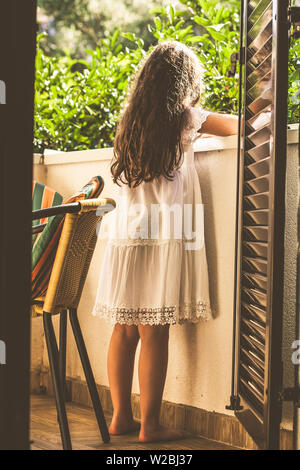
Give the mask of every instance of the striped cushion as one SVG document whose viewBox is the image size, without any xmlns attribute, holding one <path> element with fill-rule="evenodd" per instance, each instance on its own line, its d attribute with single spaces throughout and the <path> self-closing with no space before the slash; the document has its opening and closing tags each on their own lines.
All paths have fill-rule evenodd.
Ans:
<svg viewBox="0 0 300 470">
<path fill-rule="evenodd" d="M 64 215 L 58 215 L 49 218 L 46 226 L 34 243 L 32 254 L 32 300 L 45 295 L 48 285 L 51 273 L 64 220 Z M 64 200 L 63 204 L 75 202 L 85 199 L 97 198 L 100 194 L 104 186 L 104 181 L 99 175 L 91 179 L 82 189 L 70 197 Z"/>
<path fill-rule="evenodd" d="M 36 181 L 32 181 L 32 211 L 36 210 L 48 208 L 54 206 L 60 205 L 63 201 L 63 197 L 59 193 L 48 187 Z M 43 219 L 35 220 L 32 223 L 33 226 L 41 224 L 47 223 L 48 219 L 44 217 Z M 32 234 L 32 246 L 36 240 L 41 234 Z"/>
</svg>

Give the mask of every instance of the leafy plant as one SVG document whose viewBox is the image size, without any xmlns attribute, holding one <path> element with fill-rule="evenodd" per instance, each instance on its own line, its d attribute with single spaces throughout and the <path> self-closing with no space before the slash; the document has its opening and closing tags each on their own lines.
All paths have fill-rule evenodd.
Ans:
<svg viewBox="0 0 300 470">
<path fill-rule="evenodd" d="M 120 29 L 134 32 L 143 39 L 148 48 L 153 42 L 153 37 L 147 29 L 147 25 L 151 20 L 150 9 L 161 4 L 166 4 L 168 0 L 58 0 L 38 0 L 38 19 L 41 18 L 41 32 L 48 28 L 49 34 L 47 41 L 43 41 L 42 48 L 47 54 L 56 56 L 63 55 L 65 50 L 69 48 L 72 58 L 86 58 L 85 48 L 93 49 L 100 44 L 100 40 L 106 37 L 108 32 L 113 32 L 117 24 Z M 124 45 L 128 45 L 126 39 L 121 37 L 120 40 Z"/>
<path fill-rule="evenodd" d="M 127 93 L 129 84 L 146 52 L 143 41 L 132 33 L 120 34 L 118 28 L 113 34 L 101 39 L 98 46 L 91 50 L 86 50 L 87 60 L 76 60 L 67 54 L 61 57 L 49 57 L 38 47 L 36 59 L 35 152 L 43 152 L 45 148 L 68 151 L 112 146 L 117 121 Z M 154 43 L 169 40 L 180 41 L 193 48 L 203 66 L 203 78 L 201 104 L 204 108 L 217 112 L 238 113 L 238 73 L 233 77 L 228 77 L 227 72 L 230 68 L 231 53 L 239 51 L 239 0 L 222 1 L 214 0 L 179 0 L 182 8 L 178 10 L 174 6 L 158 7 L 152 10 L 153 22 L 148 27 Z M 300 40 L 294 41 L 290 50 L 289 73 L 289 122 L 299 122 Z M 41 35 L 38 42 L 44 39 Z"/>
<path fill-rule="evenodd" d="M 120 33 L 117 29 L 113 36 L 101 40 L 101 45 L 94 50 L 87 51 L 90 57 L 90 61 L 74 60 L 67 56 L 60 58 L 48 57 L 38 48 L 36 59 L 35 129 L 35 152 L 43 152 L 45 148 L 67 151 L 88 149 L 111 146 L 115 130 L 115 125 L 127 92 L 128 84 L 144 54 L 141 41 L 136 39 L 135 49 L 122 51 L 122 47 L 118 42 Z"/>
<path fill-rule="evenodd" d="M 300 64 L 300 39 L 292 40 L 292 41 L 289 53 L 289 91 L 288 114 L 288 123 L 299 123 L 300 121 Z"/>
</svg>

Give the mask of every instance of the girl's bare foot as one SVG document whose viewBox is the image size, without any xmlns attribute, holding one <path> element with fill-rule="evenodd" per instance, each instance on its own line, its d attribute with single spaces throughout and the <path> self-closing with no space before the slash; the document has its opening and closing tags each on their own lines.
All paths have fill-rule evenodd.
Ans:
<svg viewBox="0 0 300 470">
<path fill-rule="evenodd" d="M 146 430 L 141 430 L 139 437 L 139 441 L 142 442 L 147 442 L 168 441 L 183 439 L 185 437 L 183 433 L 174 429 L 168 428 L 163 426 L 159 426 L 156 428 L 154 428 Z"/>
<path fill-rule="evenodd" d="M 116 418 L 113 418 L 109 428 L 109 434 L 114 435 L 120 435 L 129 433 L 137 431 L 140 429 L 140 423 L 137 422 L 132 419 L 130 420 L 124 420 Z"/>
</svg>

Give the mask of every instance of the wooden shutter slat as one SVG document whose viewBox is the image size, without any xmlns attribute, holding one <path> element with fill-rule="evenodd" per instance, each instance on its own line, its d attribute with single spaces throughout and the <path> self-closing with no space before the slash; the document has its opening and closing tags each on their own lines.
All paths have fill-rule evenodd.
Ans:
<svg viewBox="0 0 300 470">
<path fill-rule="evenodd" d="M 268 72 L 270 70 L 272 58 L 272 54 L 270 54 L 262 60 L 253 70 L 249 75 L 248 78 L 249 83 L 253 85 L 255 83 L 259 80 L 263 78 Z"/>
<path fill-rule="evenodd" d="M 265 276 L 253 273 L 251 273 L 244 271 L 243 274 L 243 276 L 246 281 L 245 280 L 245 285 L 249 285 L 249 286 L 261 288 L 261 289 L 266 290 L 267 288 L 267 277 Z"/>
<path fill-rule="evenodd" d="M 256 162 L 259 160 L 262 160 L 270 156 L 270 143 L 269 141 L 265 141 L 265 142 L 250 149 L 248 149 L 246 155 L 250 155 L 251 159 Z"/>
<path fill-rule="evenodd" d="M 251 113 L 251 117 L 256 114 L 257 114 L 264 108 L 272 102 L 272 91 L 271 87 L 267 87 L 262 90 L 261 94 L 256 97 L 255 97 L 254 101 L 250 101 L 254 98 L 249 97 L 252 99 L 249 101 L 248 99 L 248 109 Z M 246 114 L 246 118 L 248 119 L 248 117 Z"/>
<path fill-rule="evenodd" d="M 257 145 L 255 146 L 260 145 L 270 140 L 271 131 L 269 123 L 265 124 L 261 127 L 250 134 L 248 136 L 246 140 L 252 144 Z"/>
<path fill-rule="evenodd" d="M 264 176 L 256 178 L 250 179 L 249 180 L 245 182 L 246 186 L 246 190 L 251 194 L 252 193 L 262 193 L 268 191 L 269 191 L 269 176 Z"/>
<path fill-rule="evenodd" d="M 265 192 L 261 193 L 258 193 L 244 196 L 244 201 L 245 207 L 250 207 L 258 209 L 259 208 L 269 208 L 269 192 Z"/>
<path fill-rule="evenodd" d="M 259 257 L 262 257 L 267 258 L 267 247 L 268 247 L 267 243 L 263 242 L 254 242 L 246 241 L 245 240 L 244 245 L 249 252 L 250 255 L 255 255 Z"/>
<path fill-rule="evenodd" d="M 251 303 L 251 301 L 263 307 L 266 307 L 267 302 L 266 293 L 254 288 L 251 288 L 243 287 L 243 291 Z"/>
<path fill-rule="evenodd" d="M 258 371 L 259 369 L 260 376 L 262 379 L 263 381 L 264 377 L 264 361 L 261 360 L 258 355 L 254 353 L 254 352 L 244 348 L 241 348 L 241 354 L 245 356 L 245 359 L 243 359 L 247 362 L 248 361 L 257 368 Z"/>
<path fill-rule="evenodd" d="M 269 103 L 265 105 L 265 107 L 258 109 L 260 110 L 255 110 L 251 118 L 247 120 L 246 124 L 247 128 L 250 125 L 253 130 L 258 130 L 263 126 L 260 122 L 259 117 L 262 116 L 264 120 L 265 121 L 263 125 L 268 124 L 268 126 L 271 122 L 271 118 L 270 116 L 271 108 L 270 103 Z"/>
<path fill-rule="evenodd" d="M 260 241 L 268 241 L 268 227 L 264 226 L 245 226 L 243 227 L 248 237 L 249 236 L 253 238 L 249 238 L 251 239 L 254 239 Z"/>
<path fill-rule="evenodd" d="M 271 5 L 272 1 L 270 0 L 263 0 L 257 4 L 249 17 L 249 21 L 253 24 L 254 24 L 264 11 Z"/>
<path fill-rule="evenodd" d="M 248 96 L 253 100 L 255 100 L 259 98 L 263 98 L 267 99 L 266 97 L 270 92 L 272 84 L 271 79 L 271 73 L 267 72 L 264 76 L 259 79 L 248 91 Z"/>
<path fill-rule="evenodd" d="M 244 211 L 245 219 L 246 223 L 250 224 L 261 225 L 268 225 L 268 220 L 269 210 L 267 209 L 254 209 L 256 210 L 252 210 Z"/>
<path fill-rule="evenodd" d="M 265 343 L 265 339 L 266 327 L 261 324 L 257 321 L 250 318 L 251 319 L 247 319 L 246 317 L 241 320 L 245 323 L 245 324 L 252 332 L 255 336 L 257 336 L 258 341 L 259 341 L 263 344 Z"/>
<path fill-rule="evenodd" d="M 257 355 L 263 360 L 264 360 L 265 354 L 264 345 L 258 341 L 256 337 L 241 330 L 242 334 L 242 339 L 245 345 L 246 344 L 247 344 L 249 348 L 256 352 Z"/>
<path fill-rule="evenodd" d="M 267 262 L 265 259 L 257 257 L 258 258 L 248 257 L 244 256 L 244 259 L 246 266 L 255 271 L 259 273 L 266 274 L 267 274 Z"/>
<path fill-rule="evenodd" d="M 259 388 L 262 392 L 263 393 L 264 386 L 264 382 L 263 377 L 261 377 L 254 366 L 249 364 L 245 361 L 242 365 L 243 370 L 244 368 L 245 373 L 249 375 L 254 382 Z"/>
<path fill-rule="evenodd" d="M 271 37 L 266 38 L 259 48 L 256 48 L 251 51 L 252 55 L 253 56 L 249 57 L 248 64 L 250 64 L 254 66 L 258 66 L 272 51 L 272 35 L 269 36 Z"/>
<path fill-rule="evenodd" d="M 250 20 L 250 17 L 249 19 L 252 24 L 248 32 L 248 36 L 252 39 L 256 38 L 259 33 L 260 35 L 262 31 L 263 33 L 272 20 L 272 4 L 270 3 L 257 19 L 253 17 L 254 21 Z"/>
<path fill-rule="evenodd" d="M 247 393 L 246 395 L 248 399 L 255 403 L 255 399 L 257 400 L 258 404 L 259 405 L 255 407 L 258 409 L 256 410 L 260 412 L 260 417 L 262 420 L 263 405 L 264 399 L 262 394 L 256 389 L 254 384 L 249 380 L 243 377 L 241 377 L 241 381 L 247 389 Z"/>
<path fill-rule="evenodd" d="M 270 156 L 268 156 L 268 157 L 250 164 L 246 166 L 246 169 L 249 170 L 250 174 L 254 176 L 254 177 L 258 177 L 263 176 L 269 173 L 270 163 Z"/>
<path fill-rule="evenodd" d="M 260 307 L 251 303 L 242 302 L 242 305 L 247 312 L 248 313 L 256 318 L 264 324 L 266 324 L 266 311 Z"/>
<path fill-rule="evenodd" d="M 249 51 L 252 55 L 256 53 L 259 49 L 261 49 L 264 45 L 270 38 L 272 34 L 272 21 L 271 19 L 267 25 L 266 25 L 265 29 L 258 33 L 256 37 L 249 38 L 250 40 L 253 39 L 251 43 L 249 45 Z"/>
</svg>

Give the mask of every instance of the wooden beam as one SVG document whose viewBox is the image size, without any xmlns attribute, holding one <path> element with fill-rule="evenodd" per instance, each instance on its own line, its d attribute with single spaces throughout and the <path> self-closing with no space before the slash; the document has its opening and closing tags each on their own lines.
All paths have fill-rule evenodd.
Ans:
<svg viewBox="0 0 300 470">
<path fill-rule="evenodd" d="M 33 133 L 34 71 L 36 25 L 36 0 L 11 0 L 0 4 L 0 69 L 1 91 L 0 116 L 0 209 L 1 216 L 0 243 L 0 339 L 5 345 L 5 358 L 0 365 L 0 449 L 29 449 L 29 373 L 30 351 L 30 286 L 31 264 L 31 212 Z"/>
</svg>

